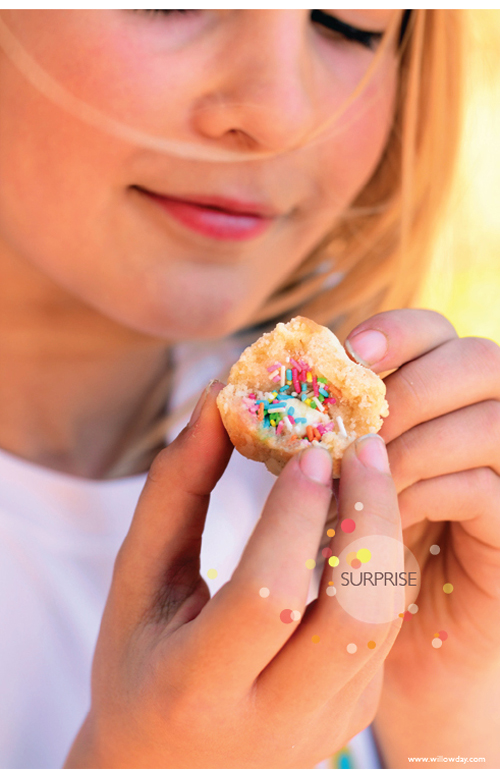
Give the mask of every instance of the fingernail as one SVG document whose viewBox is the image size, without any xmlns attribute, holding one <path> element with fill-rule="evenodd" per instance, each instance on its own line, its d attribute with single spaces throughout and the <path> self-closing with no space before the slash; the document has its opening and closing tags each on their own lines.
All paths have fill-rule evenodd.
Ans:
<svg viewBox="0 0 500 770">
<path fill-rule="evenodd" d="M 317 447 L 311 447 L 302 451 L 299 462 L 301 470 L 306 476 L 314 481 L 331 486 L 332 472 L 332 459 L 329 453 L 324 449 Z"/>
<path fill-rule="evenodd" d="M 383 473 L 390 473 L 388 458 L 385 442 L 379 434 L 369 433 L 356 439 L 355 448 L 357 457 L 366 467 L 371 468 Z"/>
<path fill-rule="evenodd" d="M 355 361 L 365 366 L 370 366 L 381 360 L 386 354 L 388 350 L 388 340 L 385 334 L 379 331 L 373 330 L 367 330 L 354 335 L 345 341 L 345 346 L 348 351 Z"/>
<path fill-rule="evenodd" d="M 188 424 L 188 428 L 190 428 L 195 424 L 199 417 L 203 408 L 206 398 L 212 386 L 216 382 L 220 382 L 216 379 L 212 379 L 201 394 L 199 398 L 193 411 Z"/>
</svg>

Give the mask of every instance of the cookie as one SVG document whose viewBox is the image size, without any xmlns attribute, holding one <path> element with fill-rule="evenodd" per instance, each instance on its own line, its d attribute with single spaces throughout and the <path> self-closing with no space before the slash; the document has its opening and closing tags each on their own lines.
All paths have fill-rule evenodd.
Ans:
<svg viewBox="0 0 500 770">
<path fill-rule="evenodd" d="M 339 478 L 341 458 L 348 445 L 361 435 L 378 432 L 388 412 L 385 383 L 377 374 L 350 359 L 338 339 L 330 329 L 298 315 L 287 323 L 278 323 L 273 331 L 265 334 L 244 350 L 240 358 L 231 368 L 227 384 L 218 394 L 217 403 L 224 425 L 236 449 L 247 458 L 264 463 L 271 473 L 278 475 L 293 455 L 311 444 L 323 447 L 333 456 L 333 478 Z"/>
</svg>

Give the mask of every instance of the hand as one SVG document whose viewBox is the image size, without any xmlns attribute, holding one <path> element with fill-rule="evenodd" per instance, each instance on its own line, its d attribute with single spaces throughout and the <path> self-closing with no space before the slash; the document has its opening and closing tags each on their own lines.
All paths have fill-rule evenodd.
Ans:
<svg viewBox="0 0 500 770">
<path fill-rule="evenodd" d="M 458 337 L 450 323 L 438 313 L 422 310 L 399 310 L 378 314 L 358 326 L 349 336 L 345 348 L 355 350 L 379 373 L 395 370 L 385 378 L 390 413 L 380 432 L 386 442 L 401 513 L 404 542 L 416 556 L 422 571 L 421 591 L 416 601 L 419 610 L 406 621 L 386 662 L 384 681 L 387 703 L 393 702 L 393 715 L 401 712 L 405 699 L 412 703 L 414 730 L 419 728 L 414 716 L 422 709 L 441 729 L 437 753 L 445 754 L 444 718 L 434 719 L 437 711 L 453 725 L 454 711 L 468 701 L 476 712 L 466 720 L 469 737 L 482 721 L 484 734 L 490 712 L 487 681 L 499 690 L 500 578 L 500 347 L 487 339 Z M 432 639 L 442 630 L 449 634 L 439 650 L 432 646 Z M 404 751 L 402 755 L 425 753 L 421 731 L 418 752 Z M 380 336 L 356 336 L 366 330 L 378 330 Z M 446 583 L 453 585 L 452 594 L 442 591 Z M 436 556 L 429 551 L 434 544 L 441 549 Z M 435 712 L 428 710 L 431 691 Z"/>
<path fill-rule="evenodd" d="M 304 563 L 316 555 L 331 499 L 331 457 L 322 449 L 311 448 L 291 459 L 275 483 L 232 578 L 212 598 L 199 571 L 199 552 L 210 493 L 224 471 L 232 450 L 214 401 L 222 383 L 215 383 L 209 391 L 199 416 L 153 462 L 129 531 L 118 554 L 93 662 L 91 708 L 70 752 L 64 767 L 310 767 L 330 755 L 373 719 L 380 691 L 382 664 L 401 626 L 401 619 L 372 626 L 349 617 L 325 591 L 334 569 L 325 563 L 318 599 L 305 608 L 311 572 Z M 378 437 L 369 437 L 348 448 L 343 463 L 339 507 L 357 521 L 356 535 L 381 534 L 402 540 L 396 493 L 390 474 L 368 465 L 371 455 L 387 461 L 385 446 Z M 340 553 L 350 538 L 340 530 L 331 543 L 335 553 Z M 283 622 L 279 614 L 286 609 L 300 611 L 301 621 Z M 365 505 L 363 512 L 354 511 L 354 502 L 361 494 Z M 346 646 L 354 640 L 359 644 L 356 654 L 349 654 Z M 271 591 L 266 599 L 258 593 L 264 586 Z M 374 650 L 363 643 L 370 638 L 377 644 Z"/>
</svg>

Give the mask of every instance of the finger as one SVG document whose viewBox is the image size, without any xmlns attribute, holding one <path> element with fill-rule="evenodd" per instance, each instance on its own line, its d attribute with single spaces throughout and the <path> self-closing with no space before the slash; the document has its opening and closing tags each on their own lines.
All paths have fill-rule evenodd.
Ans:
<svg viewBox="0 0 500 770">
<path fill-rule="evenodd" d="M 215 685 L 222 678 L 227 686 L 238 692 L 249 689 L 260 672 L 276 654 L 297 627 L 297 621 L 292 619 L 289 611 L 304 612 L 312 572 L 306 564 L 317 553 L 331 497 L 331 482 L 332 462 L 329 453 L 320 447 L 307 449 L 291 458 L 279 476 L 268 497 L 261 516 L 254 529 L 231 580 L 222 587 L 191 625 L 191 632 L 186 649 L 186 659 L 194 676 L 203 671 Z"/>
<path fill-rule="evenodd" d="M 473 641 L 468 647 L 469 653 L 473 649 L 472 657 L 481 663 L 482 650 L 498 644 L 492 619 L 498 615 L 498 587 L 500 583 L 500 478 L 489 468 L 478 468 L 418 482 L 400 495 L 400 506 L 406 532 L 413 536 L 413 529 L 419 529 L 419 520 L 423 517 L 429 521 L 419 539 L 413 544 L 410 539 L 409 545 L 415 553 L 419 550 L 419 559 L 426 574 L 418 601 L 419 606 L 439 618 L 449 617 L 453 623 L 467 611 L 467 632 Z M 440 587 L 449 582 L 453 587 L 451 595 L 444 594 Z M 444 520 L 446 529 L 438 531 Z M 437 628 L 446 626 L 442 620 Z"/>
<path fill-rule="evenodd" d="M 198 407 L 201 411 L 193 424 L 184 428 L 176 439 L 155 458 L 143 489 L 129 530 L 117 557 L 113 579 L 113 596 L 122 596 L 129 613 L 149 613 L 166 620 L 201 581 L 199 574 L 199 558 L 202 536 L 210 493 L 226 468 L 233 448 L 222 423 L 215 401 L 224 384 L 216 381 L 209 384 L 200 398 Z M 210 594 L 206 586 L 206 601 Z"/>
<path fill-rule="evenodd" d="M 416 426 L 390 442 L 388 451 L 391 469 L 398 493 L 421 480 L 483 466 L 489 466 L 500 475 L 500 444 L 498 438 L 500 434 L 500 401 L 490 400 L 474 404 Z"/>
<path fill-rule="evenodd" d="M 280 699 L 280 708 L 288 708 L 292 711 L 299 698 L 304 710 L 313 711 L 343 687 L 367 665 L 366 680 L 369 681 L 392 645 L 401 625 L 398 615 L 404 603 L 404 589 L 398 589 L 402 605 L 387 615 L 380 606 L 381 615 L 376 620 L 384 618 L 384 622 L 371 622 L 349 613 L 353 605 L 340 604 L 336 595 L 327 592 L 331 580 L 338 593 L 343 568 L 350 568 L 342 560 L 337 567 L 330 566 L 327 559 L 320 584 L 318 599 L 310 604 L 299 627 L 284 647 L 259 677 L 258 685 L 263 697 Z M 384 443 L 380 438 L 369 434 L 348 447 L 342 461 L 339 492 L 340 523 L 331 542 L 334 557 L 345 559 L 346 551 L 357 550 L 357 542 L 377 542 L 376 536 L 382 536 L 395 541 L 401 553 L 402 533 L 396 493 L 389 471 Z M 384 600 L 394 601 L 390 587 Z M 341 528 L 347 520 L 356 524 L 353 532 L 352 525 Z"/>
<path fill-rule="evenodd" d="M 399 496 L 399 503 L 403 530 L 425 520 L 432 522 L 445 521 L 460 522 L 464 531 L 477 541 L 485 545 L 500 549 L 500 478 L 490 467 L 479 467 L 420 481 L 405 489 Z M 472 560 L 476 569 L 479 564 L 477 560 Z"/>
<path fill-rule="evenodd" d="M 375 315 L 358 325 L 348 336 L 345 342 L 346 350 L 355 361 L 371 368 L 376 374 L 395 369 L 410 361 L 419 357 L 449 340 L 458 337 L 455 329 L 444 316 L 434 311 L 418 309 L 399 309 L 383 312 Z"/>
<path fill-rule="evenodd" d="M 415 425 L 479 401 L 500 398 L 500 348 L 490 340 L 470 337 L 450 340 L 421 358 L 406 364 L 385 379 L 390 412 L 380 432 L 387 444 Z"/>
</svg>

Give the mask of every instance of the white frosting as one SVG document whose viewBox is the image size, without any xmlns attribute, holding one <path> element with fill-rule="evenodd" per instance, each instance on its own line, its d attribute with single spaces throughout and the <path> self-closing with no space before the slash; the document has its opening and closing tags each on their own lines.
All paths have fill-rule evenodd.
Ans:
<svg viewBox="0 0 500 770">
<path fill-rule="evenodd" d="M 291 406 L 294 410 L 293 417 L 306 418 L 306 423 L 296 423 L 290 427 L 288 421 L 284 420 L 285 425 L 284 430 L 295 433 L 298 436 L 302 437 L 306 436 L 306 429 L 308 425 L 316 425 L 319 423 L 325 424 L 330 423 L 332 419 L 329 415 L 326 406 L 324 412 L 310 407 L 304 402 L 297 398 L 288 398 L 282 400 L 286 406 L 284 414 L 287 414 Z M 258 399 L 262 398 L 271 402 L 274 398 L 272 392 L 264 392 L 261 397 L 257 391 Z M 280 400 L 279 393 L 276 400 Z"/>
</svg>

